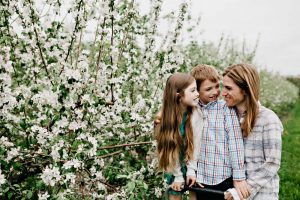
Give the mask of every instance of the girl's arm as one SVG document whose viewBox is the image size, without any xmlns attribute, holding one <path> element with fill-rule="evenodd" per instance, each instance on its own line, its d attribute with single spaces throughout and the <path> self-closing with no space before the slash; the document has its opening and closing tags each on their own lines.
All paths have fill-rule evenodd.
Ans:
<svg viewBox="0 0 300 200">
<path fill-rule="evenodd" d="M 181 172 L 181 167 L 179 162 L 177 162 L 176 166 L 173 172 L 173 176 L 175 177 L 174 180 L 174 182 L 184 183 L 185 182 L 182 171 Z"/>
<path fill-rule="evenodd" d="M 193 110 L 192 116 L 191 118 L 191 122 L 193 133 L 193 140 L 194 148 L 193 155 L 193 159 L 188 162 L 187 165 L 187 176 L 189 176 L 196 177 L 197 165 L 198 159 L 199 161 L 200 151 L 201 141 L 203 129 L 203 114 L 200 108 L 198 106 L 197 108 Z"/>
</svg>

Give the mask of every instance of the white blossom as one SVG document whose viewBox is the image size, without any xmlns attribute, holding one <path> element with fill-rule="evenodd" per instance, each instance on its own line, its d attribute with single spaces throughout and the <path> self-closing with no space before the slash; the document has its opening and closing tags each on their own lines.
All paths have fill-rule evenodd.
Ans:
<svg viewBox="0 0 300 200">
<path fill-rule="evenodd" d="M 57 182 L 61 180 L 61 176 L 60 173 L 59 168 L 55 167 L 52 167 L 51 165 L 49 166 L 48 166 L 44 169 L 42 174 L 41 177 L 41 178 L 46 185 L 54 186 Z"/>
<path fill-rule="evenodd" d="M 74 70 L 69 68 L 66 68 L 64 74 L 65 72 L 65 76 L 68 78 L 72 78 L 76 80 L 81 80 L 81 75 L 79 71 L 78 70 Z"/>
<path fill-rule="evenodd" d="M 68 182 L 69 181 L 73 184 L 75 184 L 76 179 L 76 175 L 75 175 L 72 173 L 67 173 L 66 175 L 66 179 L 65 177 L 64 182 Z"/>
<path fill-rule="evenodd" d="M 77 169 L 82 166 L 82 162 L 77 159 L 73 159 L 70 161 L 66 161 L 68 162 L 64 163 L 63 168 L 68 169 L 72 168 L 73 166 L 76 170 Z"/>
<path fill-rule="evenodd" d="M 5 147 L 11 147 L 15 145 L 11 142 L 9 142 L 7 137 L 3 136 L 0 138 L 0 144 L 4 146 Z"/>
<path fill-rule="evenodd" d="M 54 107 L 56 107 L 58 104 L 58 95 L 55 93 L 51 91 L 47 90 L 44 90 L 40 92 L 32 97 L 33 102 L 37 104 L 46 105 L 50 105 Z"/>
<path fill-rule="evenodd" d="M 2 173 L 1 168 L 0 171 L 0 188 L 2 184 L 3 185 L 6 181 L 5 177 Z"/>
<path fill-rule="evenodd" d="M 46 193 L 39 193 L 38 196 L 39 200 L 46 200 L 51 196 L 47 193 L 49 192 L 44 192 Z"/>
<path fill-rule="evenodd" d="M 7 156 L 5 160 L 8 162 L 13 158 L 18 156 L 19 155 L 20 147 L 16 148 L 12 148 L 8 151 L 7 152 Z"/>
</svg>

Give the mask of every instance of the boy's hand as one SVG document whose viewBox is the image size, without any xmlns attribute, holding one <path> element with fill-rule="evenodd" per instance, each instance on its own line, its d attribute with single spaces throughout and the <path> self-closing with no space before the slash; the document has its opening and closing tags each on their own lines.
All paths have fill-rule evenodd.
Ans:
<svg viewBox="0 0 300 200">
<path fill-rule="evenodd" d="M 191 186 L 195 185 L 196 181 L 196 177 L 192 176 L 187 176 L 186 183 L 187 186 L 188 184 L 188 187 L 193 187 Z"/>
<path fill-rule="evenodd" d="M 233 184 L 235 188 L 236 189 L 240 199 L 245 199 L 249 197 L 250 195 L 250 190 L 248 185 L 246 181 L 247 180 L 240 180 L 242 181 L 237 180 L 233 180 Z"/>
<path fill-rule="evenodd" d="M 182 189 L 183 183 L 181 182 L 174 182 L 171 184 L 171 188 L 175 191 L 181 191 Z"/>
<path fill-rule="evenodd" d="M 160 123 L 162 115 L 162 111 L 160 109 L 159 111 L 156 115 L 154 119 L 154 125 L 156 125 Z"/>
</svg>

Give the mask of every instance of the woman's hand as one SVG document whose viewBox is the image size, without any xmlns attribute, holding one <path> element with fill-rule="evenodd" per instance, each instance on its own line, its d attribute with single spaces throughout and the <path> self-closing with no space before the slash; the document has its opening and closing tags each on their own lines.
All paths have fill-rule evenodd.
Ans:
<svg viewBox="0 0 300 200">
<path fill-rule="evenodd" d="M 235 188 L 236 189 L 240 199 L 245 199 L 249 197 L 250 195 L 250 189 L 246 181 L 247 180 L 240 180 L 242 181 L 237 180 L 233 180 L 233 184 Z"/>
</svg>

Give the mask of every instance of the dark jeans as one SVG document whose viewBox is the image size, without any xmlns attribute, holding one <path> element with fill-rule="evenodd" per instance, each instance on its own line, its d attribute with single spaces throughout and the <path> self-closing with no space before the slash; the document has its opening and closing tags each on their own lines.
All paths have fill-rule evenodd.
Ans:
<svg viewBox="0 0 300 200">
<path fill-rule="evenodd" d="M 232 188 L 233 188 L 233 181 L 232 177 L 225 180 L 217 185 L 211 185 L 201 184 L 205 187 L 203 188 L 207 188 L 221 191 L 225 192 L 227 189 Z M 210 193 L 198 192 L 196 192 L 197 198 L 197 200 L 224 200 L 224 196 Z"/>
</svg>

